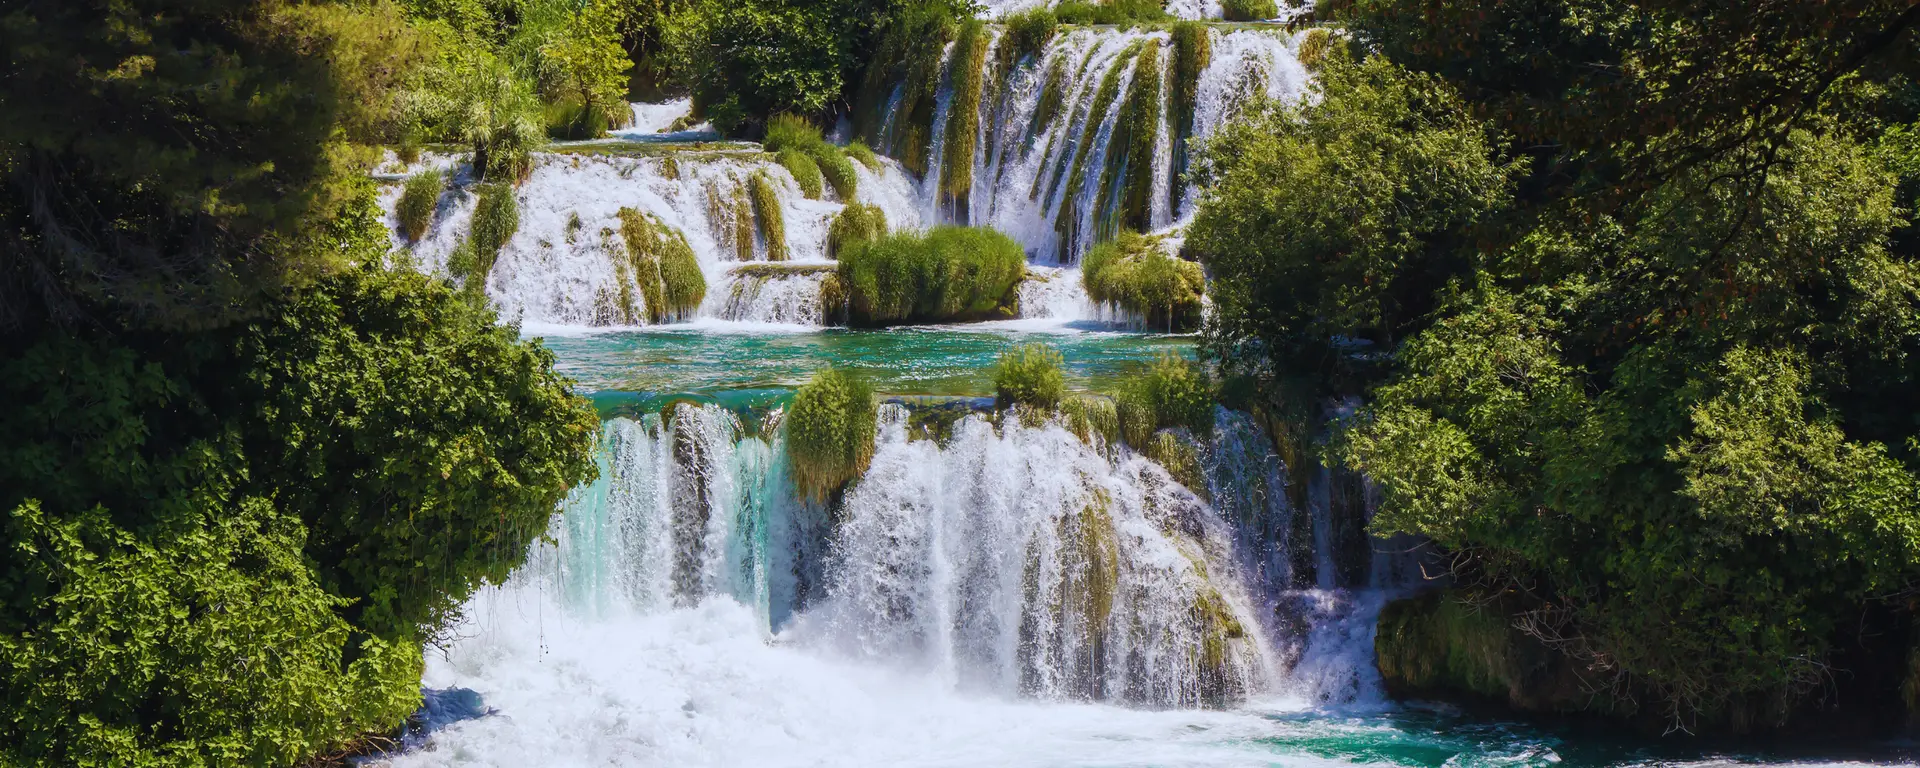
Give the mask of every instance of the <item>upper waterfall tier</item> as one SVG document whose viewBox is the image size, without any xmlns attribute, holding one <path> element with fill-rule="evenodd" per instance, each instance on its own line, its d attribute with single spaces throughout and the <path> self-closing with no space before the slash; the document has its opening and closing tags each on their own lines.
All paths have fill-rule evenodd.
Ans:
<svg viewBox="0 0 1920 768">
<path fill-rule="evenodd" d="M 1301 95 L 1308 78 L 1292 52 L 1297 42 L 1279 30 L 1218 27 L 1187 38 L 1168 33 L 1094 28 L 1068 30 L 1035 54 L 966 55 L 958 44 L 946 48 L 929 104 L 912 103 L 908 82 L 887 83 L 852 115 L 854 131 L 885 155 L 872 168 L 855 162 L 858 201 L 881 208 L 891 229 L 917 229 L 943 223 L 988 225 L 1015 237 L 1036 265 L 1073 264 L 1088 247 L 1122 229 L 1162 229 L 1192 214 L 1195 191 L 1182 181 L 1190 143 L 1204 140 L 1254 95 L 1287 100 Z M 828 225 L 845 204 L 829 185 L 816 200 L 807 198 L 791 173 L 755 143 L 647 141 L 632 133 L 621 140 L 569 145 L 536 156 L 532 175 L 514 191 L 520 223 L 486 276 L 486 293 L 508 319 L 540 324 L 605 326 L 697 318 L 820 326 L 829 320 L 820 285 L 828 278 Z M 622 234 L 622 208 L 638 211 L 685 237 L 706 284 L 704 299 L 689 312 L 635 311 L 646 300 Z M 438 201 L 438 211 L 410 255 L 421 268 L 445 273 L 448 257 L 469 234 L 477 194 L 458 182 Z M 1035 270 L 1034 283 L 1021 291 L 1021 315 L 1062 320 L 1098 319 L 1084 296 L 1077 271 Z M 743 263 L 785 260 L 791 267 L 738 270 Z M 455 157 L 439 156 L 427 160 L 460 176 Z M 970 119 L 958 123 L 955 103 L 978 104 Z M 653 124 L 665 121 L 664 109 L 642 108 Z M 401 193 L 395 187 L 383 199 L 391 213 Z M 983 44 L 997 46 L 1003 38 L 991 32 Z"/>
</svg>

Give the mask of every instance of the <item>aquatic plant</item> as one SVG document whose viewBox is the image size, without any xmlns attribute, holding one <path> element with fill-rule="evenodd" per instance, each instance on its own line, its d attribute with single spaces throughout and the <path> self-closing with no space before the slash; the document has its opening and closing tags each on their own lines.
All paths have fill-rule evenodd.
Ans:
<svg viewBox="0 0 1920 768">
<path fill-rule="evenodd" d="M 819 200 L 823 195 L 823 180 L 820 167 L 810 156 L 792 148 L 779 150 L 776 156 L 776 161 L 787 170 L 795 181 L 804 196 L 808 199 Z"/>
<path fill-rule="evenodd" d="M 973 182 L 974 150 L 979 133 L 979 112 L 984 84 L 983 76 L 991 39 L 984 23 L 976 19 L 964 26 L 955 45 L 950 66 L 952 88 L 943 140 L 942 169 L 939 191 L 941 204 L 953 211 L 956 220 L 967 221 L 967 207 Z"/>
<path fill-rule="evenodd" d="M 707 286 L 694 253 L 683 233 L 649 213 L 630 208 L 621 208 L 618 213 L 632 276 L 640 288 L 650 322 L 658 324 L 689 316 L 696 310 L 705 296 Z"/>
<path fill-rule="evenodd" d="M 1083 441 L 1092 444 L 1096 435 L 1108 446 L 1118 444 L 1122 440 L 1116 402 L 1110 397 L 1093 394 L 1077 394 L 1065 397 L 1059 404 L 1059 411 L 1065 421 L 1066 427 Z"/>
<path fill-rule="evenodd" d="M 1124 230 L 1118 238 L 1095 246 L 1083 259 L 1081 278 L 1089 298 L 1098 303 L 1113 305 L 1137 317 L 1150 328 L 1172 331 L 1190 330 L 1200 324 L 1205 277 L 1202 265 L 1167 254 L 1159 239 Z"/>
<path fill-rule="evenodd" d="M 765 241 L 768 261 L 785 261 L 789 257 L 782 211 L 777 191 L 771 178 L 763 172 L 755 172 L 749 180 L 748 189 L 751 202 L 752 218 L 757 226 L 761 237 Z"/>
<path fill-rule="evenodd" d="M 1124 379 L 1114 397 L 1123 440 L 1138 449 L 1144 449 L 1152 444 L 1155 431 L 1181 426 L 1193 435 L 1211 435 L 1214 422 L 1214 396 L 1211 376 L 1201 363 L 1171 353 L 1163 355 L 1145 369 Z"/>
<path fill-rule="evenodd" d="M 437 206 L 439 197 L 445 186 L 444 176 L 438 169 L 426 169 L 408 178 L 396 208 L 396 216 L 399 220 L 401 235 L 410 242 L 416 242 L 425 235 L 430 225 Z"/>
<path fill-rule="evenodd" d="M 1050 8 L 1038 6 L 1007 15 L 999 20 L 1006 27 L 1001 44 L 1003 52 L 1003 63 L 1010 67 L 1023 59 L 1039 57 L 1058 31 L 1059 20 Z"/>
<path fill-rule="evenodd" d="M 993 377 L 998 404 L 1003 408 L 1018 405 L 1051 411 L 1060 404 L 1065 388 L 1062 353 L 1056 348 L 1040 341 L 1015 346 L 1002 354 L 997 361 Z"/>
<path fill-rule="evenodd" d="M 1280 14 L 1275 0 L 1222 0 L 1223 18 L 1228 21 L 1261 21 L 1275 18 Z"/>
<path fill-rule="evenodd" d="M 1129 24 L 1162 21 L 1170 17 L 1159 0 L 1064 0 L 1053 7 L 1053 12 L 1061 24 L 1096 25 Z"/>
<path fill-rule="evenodd" d="M 871 390 L 862 380 L 840 369 L 828 368 L 818 372 L 797 391 L 782 423 L 795 487 L 802 496 L 815 501 L 824 500 L 866 471 L 874 452 L 877 418 Z"/>
<path fill-rule="evenodd" d="M 886 234 L 887 224 L 884 210 L 876 206 L 851 202 L 836 214 L 829 227 L 827 242 L 827 258 L 836 258 L 846 248 L 856 243 L 874 240 Z"/>
<path fill-rule="evenodd" d="M 942 72 L 943 54 L 947 43 L 953 40 L 963 23 L 952 7 L 936 2 L 909 2 L 889 21 L 874 57 L 870 58 L 855 112 L 857 133 L 869 144 L 880 147 L 910 172 L 924 177 L 929 169 L 933 119 Z M 901 97 L 891 116 L 892 124 L 885 124 L 895 85 L 901 89 Z"/>
<path fill-rule="evenodd" d="M 839 255 L 840 273 L 849 295 L 850 321 L 859 325 L 886 325 L 905 322 L 948 322 L 1013 317 L 1020 283 L 1025 275 L 1025 255 L 1019 244 L 1004 234 L 988 228 L 941 226 L 925 232 L 895 233 L 847 248 Z"/>
</svg>

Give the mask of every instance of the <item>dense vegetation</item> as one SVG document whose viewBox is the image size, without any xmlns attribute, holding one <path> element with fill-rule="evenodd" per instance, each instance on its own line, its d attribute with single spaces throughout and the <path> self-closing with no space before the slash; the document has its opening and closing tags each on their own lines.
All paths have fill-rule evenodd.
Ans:
<svg viewBox="0 0 1920 768">
<path fill-rule="evenodd" d="M 1168 254 L 1159 239 L 1126 231 L 1116 239 L 1094 246 L 1083 259 L 1081 277 L 1087 295 L 1092 301 L 1117 307 L 1150 329 L 1170 332 L 1191 330 L 1199 325 L 1206 278 L 1200 265 Z"/>
<path fill-rule="evenodd" d="M 923 232 L 899 232 L 849 246 L 839 253 L 839 277 L 848 294 L 852 323 L 865 326 L 1007 318 L 1015 315 L 1019 286 L 1026 274 L 1025 253 L 1018 243 L 1002 233 L 986 228 L 942 226 Z"/>
<path fill-rule="evenodd" d="M 519 562 L 567 489 L 593 475 L 594 413 L 553 373 L 551 356 L 446 285 L 386 264 L 388 239 L 367 173 L 378 156 L 367 147 L 404 138 L 420 63 L 449 53 L 390 4 L 232 2 L 186 4 L 31 4 L 0 15 L 0 49 L 8 50 L 9 76 L 0 82 L 0 228 L 0 416 L 0 712 L 0 763 L 27 765 L 288 765 L 368 731 L 392 731 L 418 703 L 422 650 L 478 585 L 500 581 Z"/>
<path fill-rule="evenodd" d="M 877 424 L 876 408 L 871 390 L 865 382 L 841 369 L 828 368 L 818 372 L 796 392 L 783 422 L 796 490 L 804 497 L 817 501 L 828 498 L 865 472 L 873 456 Z"/>
<path fill-rule="evenodd" d="M 1016 346 L 1003 353 L 995 364 L 994 379 L 997 401 L 1001 407 L 1019 405 L 1037 409 L 1052 410 L 1060 404 L 1065 392 L 1065 380 L 1062 368 L 1063 358 L 1058 349 L 1039 341 Z"/>
<path fill-rule="evenodd" d="M 1573 661 L 1604 692 L 1595 706 L 1701 727 L 1775 724 L 1852 682 L 1837 649 L 1870 647 L 1879 625 L 1913 620 L 1901 599 L 1920 579 L 1920 401 L 1911 397 L 1920 367 L 1920 281 L 1911 226 L 1916 191 L 1913 11 L 1901 3 L 1766 4 L 1738 9 L 1706 2 L 1518 3 L 1351 0 L 1321 7 L 1347 30 L 1318 42 L 1316 98 L 1269 107 L 1210 142 L 1197 169 L 1206 196 L 1187 245 L 1213 269 L 1218 313 L 1205 345 L 1229 372 L 1259 381 L 1264 410 L 1297 421 L 1317 421 L 1339 397 L 1366 396 L 1326 454 L 1375 478 L 1384 494 L 1374 530 L 1426 535 L 1454 555 L 1455 575 L 1469 585 L 1527 595 L 1514 626 Z"/>
</svg>

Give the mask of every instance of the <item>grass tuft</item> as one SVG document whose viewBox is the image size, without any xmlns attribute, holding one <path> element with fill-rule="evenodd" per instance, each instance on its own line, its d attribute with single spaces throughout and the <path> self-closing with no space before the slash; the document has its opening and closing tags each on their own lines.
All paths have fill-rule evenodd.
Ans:
<svg viewBox="0 0 1920 768">
<path fill-rule="evenodd" d="M 1058 349 L 1045 343 L 1034 342 L 1013 347 L 999 357 L 994 374 L 997 403 L 1002 408 L 1018 405 L 1049 410 L 1056 408 L 1061 402 L 1065 388 L 1063 357 Z"/>
<path fill-rule="evenodd" d="M 435 169 L 429 169 L 410 176 L 395 209 L 403 237 L 410 242 L 418 242 L 427 232 L 438 204 L 439 197 L 445 186 L 444 178 L 441 172 Z"/>
<path fill-rule="evenodd" d="M 1273 19 L 1279 15 L 1276 0 L 1222 0 L 1223 16 L 1226 21 L 1257 21 Z"/>
<path fill-rule="evenodd" d="M 619 211 L 630 271 L 641 290 L 650 323 L 659 324 L 689 317 L 695 312 L 705 296 L 706 284 L 695 255 L 682 232 L 666 224 L 652 214 L 622 207 Z"/>
<path fill-rule="evenodd" d="M 821 199 L 823 192 L 823 179 L 820 167 L 813 158 L 795 149 L 787 148 L 779 151 L 776 156 L 776 161 L 789 172 L 806 198 L 814 200 Z"/>
<path fill-rule="evenodd" d="M 841 369 L 829 368 L 818 372 L 797 391 L 783 423 L 793 480 L 797 491 L 809 500 L 823 501 L 865 472 L 872 459 L 877 428 L 877 415 L 870 387 Z"/>
<path fill-rule="evenodd" d="M 1025 256 L 1020 244 L 1003 234 L 987 228 L 940 226 L 926 232 L 896 233 L 849 247 L 839 255 L 841 278 L 849 298 L 850 322 L 860 325 L 876 326 L 915 322 L 945 322 L 1009 318 L 1016 314 L 1019 284 L 1025 277 Z"/>
<path fill-rule="evenodd" d="M 789 257 L 782 212 L 777 192 L 771 178 L 762 172 L 756 172 L 750 179 L 748 186 L 751 203 L 752 216 L 766 245 L 768 261 L 786 261 Z"/>
<path fill-rule="evenodd" d="M 1095 246 L 1083 260 L 1081 277 L 1089 298 L 1096 302 L 1114 305 L 1138 317 L 1150 328 L 1172 332 L 1190 330 L 1200 323 L 1205 280 L 1200 264 L 1168 255 L 1157 238 L 1123 231 L 1117 239 Z"/>
<path fill-rule="evenodd" d="M 828 233 L 827 248 L 827 257 L 837 259 L 840 253 L 854 244 L 873 241 L 885 235 L 888 230 L 884 211 L 877 206 L 853 203 L 844 207 L 831 222 Z"/>
</svg>

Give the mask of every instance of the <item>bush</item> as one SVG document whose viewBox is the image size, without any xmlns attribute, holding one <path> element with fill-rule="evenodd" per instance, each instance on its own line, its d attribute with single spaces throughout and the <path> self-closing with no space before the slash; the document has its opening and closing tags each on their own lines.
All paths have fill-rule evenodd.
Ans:
<svg viewBox="0 0 1920 768">
<path fill-rule="evenodd" d="M 780 155 L 782 164 L 792 168 L 786 159 L 788 151 L 800 153 L 817 165 L 814 176 L 823 177 L 843 202 L 851 202 L 857 198 L 857 177 L 845 150 L 826 141 L 817 128 L 803 118 L 785 114 L 774 116 L 769 122 L 764 148 Z M 819 199 L 817 192 L 808 195 L 812 199 Z M 812 187 L 818 189 L 817 180 Z"/>
<path fill-rule="evenodd" d="M 1272 19 L 1280 14 L 1275 0 L 1222 0 L 1223 16 L 1226 21 L 1260 21 Z"/>
<path fill-rule="evenodd" d="M 1199 362 L 1169 353 L 1159 358 L 1144 371 L 1123 381 L 1114 398 L 1122 437 L 1139 451 L 1151 447 L 1154 433 L 1163 428 L 1185 427 L 1194 437 L 1204 439 L 1211 434 L 1214 422 L 1214 396 L 1211 376 Z"/>
<path fill-rule="evenodd" d="M 1033 408 L 1051 410 L 1059 405 L 1065 389 L 1062 354 L 1051 345 L 1035 342 L 1014 347 L 1001 355 L 994 372 L 994 379 L 998 404 L 1002 407 L 1021 405 Z"/>
<path fill-rule="evenodd" d="M 682 232 L 667 225 L 651 214 L 630 208 L 621 208 L 618 213 L 622 223 L 621 231 L 626 247 L 631 273 L 640 287 L 650 323 L 659 324 L 690 317 L 704 299 L 707 286 L 695 255 Z"/>
<path fill-rule="evenodd" d="M 804 196 L 808 199 L 818 200 L 822 197 L 823 187 L 823 180 L 820 168 L 812 158 L 796 150 L 790 148 L 779 151 L 776 156 L 777 162 L 787 170 L 796 182 Z"/>
<path fill-rule="evenodd" d="M 749 180 L 748 188 L 753 218 L 767 247 L 767 261 L 786 261 L 789 256 L 786 240 L 783 216 L 778 194 L 771 179 L 764 172 L 755 172 Z M 744 227 L 737 227 L 736 235 L 746 235 Z"/>
<path fill-rule="evenodd" d="M 942 226 L 923 233 L 897 233 L 850 247 L 840 254 L 840 274 L 850 300 L 850 321 L 859 325 L 885 325 L 912 322 L 948 322 L 1013 317 L 1016 309 L 1019 285 L 1025 274 L 1025 256 L 1018 242 L 989 228 Z"/>
<path fill-rule="evenodd" d="M 1090 2 L 1086 0 L 1064 0 L 1053 7 L 1053 12 L 1059 23 L 1079 25 L 1108 24 L 1126 24 L 1163 21 L 1170 18 L 1158 0 L 1109 0 L 1105 2 Z"/>
<path fill-rule="evenodd" d="M 887 233 L 887 225 L 884 211 L 877 206 L 855 203 L 849 203 L 837 214 L 830 224 L 827 243 L 827 254 L 829 258 L 837 258 L 840 253 L 852 245 L 878 239 Z"/>
<path fill-rule="evenodd" d="M 883 165 L 878 157 L 870 147 L 864 142 L 857 139 L 850 142 L 845 149 L 845 153 L 871 170 L 878 171 L 882 169 Z"/>
<path fill-rule="evenodd" d="M 784 421 L 788 454 L 796 489 L 803 497 L 817 501 L 823 500 L 866 472 L 872 458 L 877 427 L 877 414 L 871 390 L 864 382 L 839 369 L 829 368 L 819 372 L 797 391 Z"/>
<path fill-rule="evenodd" d="M 1124 231 L 1118 239 L 1095 246 L 1083 260 L 1081 277 L 1089 298 L 1096 302 L 1114 305 L 1139 318 L 1150 328 L 1172 331 L 1193 329 L 1200 324 L 1205 279 L 1203 270 L 1199 264 L 1167 255 L 1157 239 Z"/>
<path fill-rule="evenodd" d="M 399 220 L 401 233 L 409 242 L 416 242 L 426 234 L 437 206 L 439 197 L 445 186 L 443 174 L 436 169 L 427 169 L 410 177 L 396 206 L 396 216 Z"/>
<path fill-rule="evenodd" d="M 221 330 L 159 336 L 48 334 L 37 340 L 12 337 L 0 352 L 0 459 L 0 544 L 10 553 L 8 588 L 0 591 L 0 696 L 10 712 L 0 723 L 0 763 L 28 765 L 289 765 L 363 732 L 396 729 L 418 703 L 422 645 L 481 584 L 501 582 L 522 560 L 569 487 L 591 479 L 598 418 L 553 372 L 551 355 L 423 274 L 376 268 L 353 269 L 279 300 L 254 322 Z"/>
</svg>

